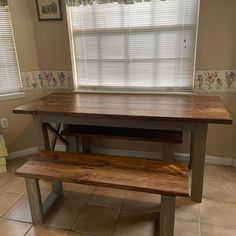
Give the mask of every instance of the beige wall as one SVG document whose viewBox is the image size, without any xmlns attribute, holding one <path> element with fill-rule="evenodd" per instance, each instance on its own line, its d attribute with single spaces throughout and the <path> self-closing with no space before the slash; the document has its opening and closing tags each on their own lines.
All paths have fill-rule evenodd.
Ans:
<svg viewBox="0 0 236 236">
<path fill-rule="evenodd" d="M 72 71 L 71 66 L 70 53 L 68 33 L 67 24 L 65 4 L 64 0 L 62 2 L 62 6 L 63 20 L 55 21 L 39 21 L 37 15 L 37 11 L 35 1 L 28 0 L 29 9 L 31 14 L 31 21 L 33 25 L 34 29 L 35 38 L 37 47 L 38 57 L 40 66 L 40 70 L 67 70 Z"/>
<path fill-rule="evenodd" d="M 198 70 L 219 69 L 236 69 L 236 16 L 235 12 L 236 6 L 236 0 L 201 0 L 200 8 L 199 29 L 196 69 Z"/>
<path fill-rule="evenodd" d="M 11 6 L 13 23 L 20 66 L 22 71 L 38 70 L 71 70 L 71 66 L 67 25 L 63 0 L 63 21 L 38 21 L 35 1 L 29 0 L 10 0 Z M 197 54 L 197 62 L 196 66 L 197 70 L 214 69 L 236 69 L 236 13 L 235 15 L 236 4 L 236 0 L 202 0 L 201 3 L 199 27 L 198 47 Z M 35 94 L 28 94 L 27 97 L 14 100 L 4 101 L 0 101 L 0 117 L 7 117 L 9 120 L 9 128 L 3 130 L 10 153 L 12 152 L 36 146 L 36 138 L 34 135 L 31 117 L 26 115 L 12 115 L 12 108 L 33 100 L 42 95 L 39 93 Z M 236 157 L 236 128 L 232 126 L 220 125 L 210 125 L 207 140 L 207 154 L 210 155 L 226 157 Z M 144 143 L 141 145 L 134 142 L 130 142 L 124 146 L 123 141 L 101 140 L 93 140 L 94 145 L 108 147 L 150 151 L 158 151 L 160 146 L 153 143 Z M 232 113 L 236 118 L 235 94 L 225 94 L 220 97 Z M 184 144 L 177 147 L 177 152 L 187 152 L 189 149 L 189 134 L 184 134 Z"/>
<path fill-rule="evenodd" d="M 17 99 L 12 99 L 5 101 L 0 101 L 0 117 L 7 117 L 9 126 L 7 129 L 3 129 L 2 132 L 4 136 L 7 146 L 9 152 L 13 152 L 24 149 L 35 147 L 37 142 L 37 137 L 35 136 L 33 124 L 32 117 L 28 115 L 17 115 L 12 113 L 13 108 L 14 108 L 21 105 L 25 103 L 28 103 L 44 95 L 45 94 L 38 92 L 40 93 L 29 94 L 24 97 Z"/>
<path fill-rule="evenodd" d="M 72 71 L 71 67 L 68 35 L 67 30 L 66 12 L 63 8 L 63 21 L 38 21 L 37 12 L 35 1 L 31 0 L 9 0 L 9 5 L 11 13 L 12 22 L 18 56 L 20 69 L 22 72 L 26 71 L 49 70 L 67 70 Z M 4 101 L 0 101 L 0 118 L 4 117 L 8 118 L 9 128 L 0 130 L 4 135 L 4 136 L 9 152 L 13 152 L 37 146 L 37 138 L 32 130 L 34 130 L 31 116 L 25 115 L 17 115 L 12 113 L 13 108 L 32 101 L 48 93 L 37 92 L 39 93 L 28 93 L 25 97 L 21 98 Z"/>
<path fill-rule="evenodd" d="M 199 21 L 198 40 L 197 51 L 196 70 L 226 69 L 236 69 L 236 13 L 235 15 L 236 4 L 236 0 L 201 0 Z M 236 126 L 220 125 L 210 125 L 207 138 L 207 149 L 206 151 L 208 155 L 212 155 L 226 157 L 232 157 L 236 158 L 235 143 Z M 224 94 L 220 97 L 233 116 L 236 117 L 236 108 L 235 104 L 236 98 L 236 94 Z"/>
<path fill-rule="evenodd" d="M 38 50 L 37 50 L 33 25 L 32 22 L 27 0 L 23 0 L 19 1 L 15 0 L 9 0 L 9 5 L 11 14 L 12 22 L 13 29 L 15 38 L 15 42 L 17 49 L 18 58 L 19 64 L 21 71 L 38 70 L 39 70 Z"/>
</svg>

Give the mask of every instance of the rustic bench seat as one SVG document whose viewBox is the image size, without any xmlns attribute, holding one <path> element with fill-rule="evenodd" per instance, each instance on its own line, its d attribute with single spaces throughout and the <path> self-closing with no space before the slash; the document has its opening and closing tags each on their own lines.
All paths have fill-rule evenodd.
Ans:
<svg viewBox="0 0 236 236">
<path fill-rule="evenodd" d="M 123 157 L 119 157 L 78 153 L 80 154 L 62 152 L 44 151 L 36 155 L 16 171 L 16 174 L 25 178 L 28 195 L 33 223 L 38 224 L 43 223 L 45 215 L 58 199 L 62 197 L 62 185 L 57 184 L 63 182 L 78 183 L 83 184 L 138 191 L 152 193 L 161 194 L 160 225 L 160 236 L 172 236 L 174 228 L 175 196 L 180 196 L 185 197 L 189 196 L 188 183 L 188 175 L 187 168 L 181 164 L 162 162 L 151 160 Z M 54 185 L 54 190 L 44 202 L 42 202 L 39 184 L 40 179 L 53 181 Z"/>
<path fill-rule="evenodd" d="M 121 139 L 137 140 L 146 141 L 152 141 L 159 142 L 163 143 L 163 159 L 166 161 L 173 161 L 174 157 L 174 144 L 182 144 L 182 131 L 162 130 L 146 129 L 136 128 L 110 127 L 100 126 L 78 125 L 68 125 L 61 133 L 61 135 L 66 136 L 69 142 L 69 146 L 68 151 L 71 152 L 78 152 L 78 143 L 80 143 L 82 147 L 82 152 L 86 153 L 90 153 L 90 148 L 89 137 L 93 136 L 97 137 Z"/>
</svg>

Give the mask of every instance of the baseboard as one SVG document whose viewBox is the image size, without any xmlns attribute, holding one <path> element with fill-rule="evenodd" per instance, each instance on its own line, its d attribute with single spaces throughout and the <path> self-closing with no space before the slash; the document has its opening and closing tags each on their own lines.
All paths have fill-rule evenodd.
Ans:
<svg viewBox="0 0 236 236">
<path fill-rule="evenodd" d="M 127 156 L 139 158 L 143 158 L 161 160 L 162 156 L 161 152 L 152 152 L 138 151 L 132 150 L 114 149 L 108 148 L 92 147 L 91 150 L 92 153 L 102 154 L 106 155 L 123 156 Z M 236 160 L 234 159 L 222 157 L 206 155 L 206 158 L 205 163 L 208 164 L 226 166 L 231 166 L 236 168 Z M 30 155 L 35 153 L 38 151 L 37 147 L 33 147 L 33 148 L 26 149 L 15 152 L 9 153 L 9 154 L 6 159 L 8 160 L 21 157 L 24 156 Z M 175 160 L 178 162 L 188 162 L 189 160 L 189 154 L 183 153 L 175 153 Z M 64 145 L 56 145 L 55 151 L 65 151 L 65 149 Z"/>
<path fill-rule="evenodd" d="M 8 153 L 8 157 L 7 155 L 6 160 L 11 160 L 17 158 L 19 158 L 25 156 L 34 154 L 38 152 L 38 148 L 36 147 L 31 147 L 33 148 L 24 149 L 19 151 L 13 152 Z M 65 147 L 62 145 L 56 145 L 56 146 L 55 150 L 58 151 L 65 151 Z"/>
<path fill-rule="evenodd" d="M 8 157 L 7 155 L 6 160 L 9 160 L 17 158 L 24 156 L 30 155 L 35 153 L 39 150 L 38 149 L 37 147 L 34 147 L 30 148 L 14 152 L 12 152 L 8 153 Z"/>
<path fill-rule="evenodd" d="M 233 160 L 233 162 L 232 167 L 236 168 L 236 160 Z"/>
<path fill-rule="evenodd" d="M 212 156 L 206 155 L 206 159 L 205 163 L 208 164 L 216 165 L 227 166 L 232 166 L 233 168 L 234 163 L 236 160 L 229 158 L 224 157 Z"/>
<path fill-rule="evenodd" d="M 143 158 L 152 159 L 161 160 L 162 156 L 161 152 L 156 152 L 158 153 L 153 152 L 137 151 L 133 150 L 115 149 L 108 148 L 92 147 L 91 150 L 92 153 L 102 154 L 107 155 L 122 156 L 126 156 L 139 158 Z"/>
</svg>

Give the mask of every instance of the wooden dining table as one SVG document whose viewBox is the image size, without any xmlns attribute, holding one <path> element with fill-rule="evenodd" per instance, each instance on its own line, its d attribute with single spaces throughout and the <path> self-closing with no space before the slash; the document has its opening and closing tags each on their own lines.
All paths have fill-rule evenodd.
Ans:
<svg viewBox="0 0 236 236">
<path fill-rule="evenodd" d="M 232 124 L 233 120 L 218 96 L 205 95 L 157 94 L 123 94 L 101 93 L 56 92 L 41 98 L 33 102 L 21 106 L 14 109 L 13 112 L 19 114 L 28 114 L 32 115 L 35 123 L 35 130 L 32 130 L 38 138 L 38 146 L 39 150 L 46 150 L 50 149 L 50 144 L 48 134 L 48 127 L 55 132 L 59 131 L 54 128 L 50 124 L 60 123 L 65 125 L 70 124 L 93 125 L 136 128 L 174 130 L 189 131 L 192 135 L 191 150 L 192 162 L 191 200 L 195 202 L 201 202 L 203 189 L 204 172 L 206 141 L 208 124 Z M 58 132 L 58 137 L 63 139 Z"/>
</svg>

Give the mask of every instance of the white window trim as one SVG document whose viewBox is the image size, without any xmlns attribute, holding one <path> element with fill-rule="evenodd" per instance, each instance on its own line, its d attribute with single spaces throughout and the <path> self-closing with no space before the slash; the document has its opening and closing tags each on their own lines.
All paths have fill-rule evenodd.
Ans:
<svg viewBox="0 0 236 236">
<path fill-rule="evenodd" d="M 9 94 L 0 94 L 0 99 L 1 101 L 4 100 L 14 99 L 22 97 L 26 96 L 25 95 L 23 88 L 23 84 L 22 82 L 20 70 L 18 57 L 16 47 L 15 38 L 12 24 L 11 15 L 11 9 L 10 11 L 11 6 L 11 2 L 9 0 L 8 5 L 9 6 L 5 6 L 8 8 L 8 12 L 10 19 L 10 24 L 13 38 L 12 38 L 15 51 L 16 58 L 16 62 L 19 76 L 19 80 L 22 90 L 21 92 L 17 92 Z"/>
<path fill-rule="evenodd" d="M 19 92 L 21 93 L 14 93 L 10 94 L 0 95 L 0 101 L 3 101 L 8 100 L 21 98 L 25 97 L 25 93 L 23 92 Z"/>
<path fill-rule="evenodd" d="M 66 6 L 66 12 L 68 27 L 69 39 L 72 68 L 73 79 L 75 88 L 75 91 L 83 93 L 119 93 L 124 94 L 122 93 L 129 94 L 188 94 L 186 95 L 195 93 L 194 92 L 195 79 L 196 67 L 197 47 L 198 43 L 199 23 L 200 7 L 201 2 L 200 0 L 198 1 L 197 12 L 196 35 L 193 60 L 194 63 L 193 66 L 192 87 L 191 90 L 171 91 L 171 89 L 165 90 L 167 89 L 160 90 L 140 89 L 140 87 L 137 89 L 133 89 L 127 88 L 125 87 L 121 89 L 117 89 L 117 87 L 109 87 L 103 88 L 100 86 L 93 87 L 89 86 L 78 86 L 77 72 L 75 56 L 75 53 L 73 34 L 72 22 L 71 15 L 69 11 L 69 7 L 67 3 Z"/>
</svg>

